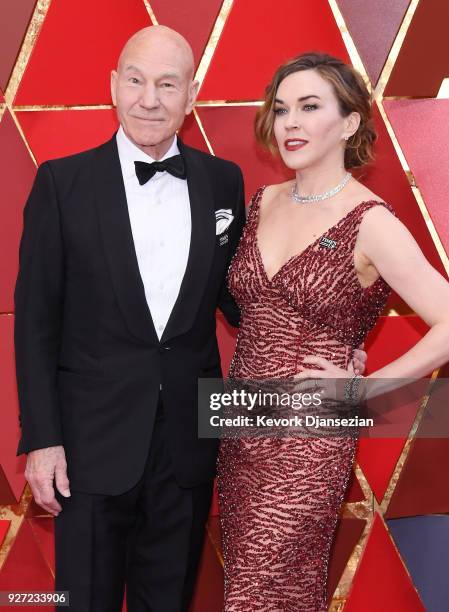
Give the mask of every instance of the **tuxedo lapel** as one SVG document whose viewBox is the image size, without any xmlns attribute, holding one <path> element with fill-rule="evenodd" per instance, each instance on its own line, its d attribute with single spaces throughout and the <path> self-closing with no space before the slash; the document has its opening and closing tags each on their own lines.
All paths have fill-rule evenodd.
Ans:
<svg viewBox="0 0 449 612">
<path fill-rule="evenodd" d="M 178 137 L 178 145 L 186 167 L 191 214 L 191 240 L 186 270 L 183 278 L 178 296 L 160 341 L 164 342 L 171 338 L 184 333 L 192 327 L 205 287 L 211 268 L 216 238 L 215 233 L 215 210 L 212 190 L 208 173 L 200 156 L 192 149 L 183 144 Z"/>
<path fill-rule="evenodd" d="M 115 135 L 112 139 L 99 148 L 95 157 L 94 179 L 95 185 L 95 195 L 104 247 L 116 296 L 128 327 L 132 334 L 140 339 L 158 344 L 158 339 L 147 303 L 143 284 L 140 274 L 133 239 L 127 204 L 126 195 L 118 153 Z"/>
</svg>

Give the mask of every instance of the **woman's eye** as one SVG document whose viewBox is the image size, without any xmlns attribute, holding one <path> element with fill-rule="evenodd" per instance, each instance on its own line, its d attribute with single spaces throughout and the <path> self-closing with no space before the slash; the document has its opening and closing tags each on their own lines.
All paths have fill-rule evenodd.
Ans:
<svg viewBox="0 0 449 612">
<path fill-rule="evenodd" d="M 282 115 L 286 113 L 287 112 L 285 108 L 275 108 L 274 110 L 274 114 L 277 115 Z"/>
<path fill-rule="evenodd" d="M 315 110 L 319 107 L 315 104 L 308 104 L 303 107 L 303 110 L 308 111 Z"/>
</svg>

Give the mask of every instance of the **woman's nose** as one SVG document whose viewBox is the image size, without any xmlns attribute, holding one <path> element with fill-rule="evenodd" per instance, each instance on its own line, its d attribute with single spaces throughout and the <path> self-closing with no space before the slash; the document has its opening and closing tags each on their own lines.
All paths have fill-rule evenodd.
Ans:
<svg viewBox="0 0 449 612">
<path fill-rule="evenodd" d="M 285 128 L 288 130 L 295 129 L 299 128 L 299 120 L 297 116 L 297 112 L 292 111 L 287 114 L 285 122 Z"/>
</svg>

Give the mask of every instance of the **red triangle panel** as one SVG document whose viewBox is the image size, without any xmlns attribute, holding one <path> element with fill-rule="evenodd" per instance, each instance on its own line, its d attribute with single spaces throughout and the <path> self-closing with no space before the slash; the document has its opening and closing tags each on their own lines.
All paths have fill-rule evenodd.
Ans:
<svg viewBox="0 0 449 612">
<path fill-rule="evenodd" d="M 1 7 L 2 18 L 0 21 L 0 88 L 5 91 L 16 60 L 24 37 L 37 0 L 10 0 L 2 0 Z"/>
<path fill-rule="evenodd" d="M 182 34 L 188 41 L 192 47 L 196 66 L 200 62 L 202 55 L 222 5 L 222 0 L 195 0 L 195 2 L 185 2 L 185 0 L 172 0 L 168 2 L 165 0 L 151 0 L 151 5 L 158 23 L 172 28 Z"/>
<path fill-rule="evenodd" d="M 449 38 L 447 34 L 447 25 L 449 21 L 449 3 L 441 0 L 420 0 L 417 7 L 384 93 L 387 96 L 427 97 L 431 98 L 436 96 L 443 79 L 449 75 Z"/>
<path fill-rule="evenodd" d="M 411 0 L 376 0 L 376 2 L 365 2 L 361 0 L 337 0 L 346 24 L 363 62 L 372 83 L 376 84 Z"/>
<path fill-rule="evenodd" d="M 352 588 L 345 606 L 345 612 L 378 612 L 381 608 L 382 612 L 426 612 L 424 607 L 396 549 L 380 517 L 376 514 L 369 537 L 358 568 L 355 575 Z"/>
<path fill-rule="evenodd" d="M 443 99 L 436 100 L 385 100 L 384 105 L 400 145 L 418 185 L 446 251 L 449 255 L 449 219 L 447 201 L 447 194 L 449 190 L 449 148 L 447 144 L 449 140 L 449 100 Z"/>
<path fill-rule="evenodd" d="M 128 0 L 124 3 L 120 0 L 80 0 L 68 3 L 64 0 L 52 0 L 50 6 L 19 88 L 15 101 L 15 105 L 70 105 L 110 103 L 110 71 L 116 67 L 119 54 L 126 41 L 135 31 L 152 24 L 142 0 Z"/>
<path fill-rule="evenodd" d="M 98 145 L 109 139 L 118 128 L 115 110 L 77 110 L 55 111 L 29 111 L 17 112 L 16 115 L 36 159 L 39 164 L 46 160 L 73 154 Z"/>
<path fill-rule="evenodd" d="M 306 51 L 319 50 L 327 52 L 349 61 L 349 57 L 327 0 L 315 0 L 311 2 L 292 0 L 284 0 L 281 5 L 274 4 L 272 0 L 259 0 L 255 3 L 244 0 L 235 0 L 230 14 L 226 23 L 200 93 L 201 100 L 255 100 L 260 99 L 277 66 L 292 57 Z"/>
<path fill-rule="evenodd" d="M 8 110 L 6 110 L 0 123 L 0 241 L 0 313 L 13 311 L 13 294 L 18 268 L 18 249 L 22 228 L 22 211 L 33 181 L 35 173 L 35 166 Z"/>
<path fill-rule="evenodd" d="M 40 550 L 34 537 L 33 532 L 27 520 L 24 520 L 13 543 L 0 573 L 0 591 L 50 591 L 54 590 L 54 580 L 51 572 Z M 52 612 L 54 607 L 44 606 L 39 608 L 43 612 Z M 25 606 L 16 606 L 15 610 L 26 612 L 30 608 Z"/>
<path fill-rule="evenodd" d="M 54 531 L 54 518 L 35 518 L 29 520 L 29 523 L 33 532 L 34 536 L 43 556 L 52 572 L 54 573 L 55 569 Z"/>
<path fill-rule="evenodd" d="M 349 559 L 356 545 L 359 541 L 365 527 L 366 521 L 361 519 L 353 518 L 343 518 L 338 521 L 335 537 L 332 544 L 329 570 L 328 587 L 328 601 L 330 602 Z"/>
<path fill-rule="evenodd" d="M 0 403 L 2 407 L 0 419 L 0 464 L 17 501 L 19 501 L 25 485 L 24 471 L 25 465 L 25 456 L 15 457 L 20 434 L 18 419 L 18 403 L 16 385 L 13 332 L 14 324 L 14 317 L 3 315 L 0 319 Z"/>
<path fill-rule="evenodd" d="M 8 520 L 0 520 L 0 549 L 2 545 L 8 531 L 10 525 L 10 521 Z"/>
<path fill-rule="evenodd" d="M 449 489 L 448 482 L 449 442 L 447 438 L 420 438 L 414 440 L 405 464 L 398 481 L 386 514 L 386 518 L 394 518 L 419 515 L 449 513 Z"/>
</svg>

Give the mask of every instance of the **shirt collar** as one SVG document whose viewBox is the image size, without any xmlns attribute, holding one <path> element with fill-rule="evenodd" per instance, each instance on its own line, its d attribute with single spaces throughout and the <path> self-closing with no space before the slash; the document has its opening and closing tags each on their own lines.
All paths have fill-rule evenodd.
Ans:
<svg viewBox="0 0 449 612">
<path fill-rule="evenodd" d="M 134 161 L 141 161 L 149 163 L 156 161 L 152 157 L 145 153 L 130 140 L 125 133 L 121 125 L 116 135 L 118 151 L 123 173 L 125 178 L 131 178 L 132 176 L 136 176 L 135 171 Z M 176 135 L 174 135 L 172 144 L 160 161 L 164 160 L 175 155 L 180 154 Z"/>
</svg>

